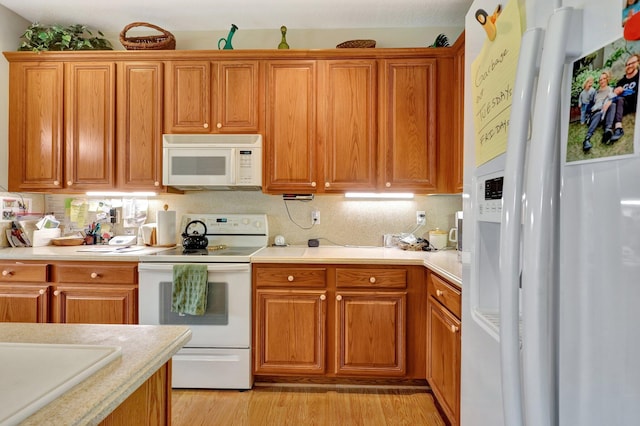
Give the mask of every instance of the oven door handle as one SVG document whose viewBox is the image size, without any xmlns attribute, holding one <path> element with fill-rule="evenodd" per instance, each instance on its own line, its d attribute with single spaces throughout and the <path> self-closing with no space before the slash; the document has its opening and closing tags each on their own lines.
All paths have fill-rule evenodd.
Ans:
<svg viewBox="0 0 640 426">
<path fill-rule="evenodd" d="M 207 264 L 207 268 L 208 272 L 249 272 L 252 266 L 248 263 L 239 264 L 231 263 L 217 263 L 215 264 Z M 138 271 L 172 271 L 174 264 L 156 263 L 138 263 Z M 176 264 L 183 264 L 185 263 L 177 262 Z"/>
</svg>

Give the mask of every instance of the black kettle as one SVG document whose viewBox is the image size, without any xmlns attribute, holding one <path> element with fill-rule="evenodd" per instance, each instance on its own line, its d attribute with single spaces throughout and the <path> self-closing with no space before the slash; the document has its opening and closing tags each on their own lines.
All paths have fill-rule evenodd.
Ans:
<svg viewBox="0 0 640 426">
<path fill-rule="evenodd" d="M 208 245 L 208 240 L 206 236 L 207 231 L 206 224 L 199 220 L 195 220 L 190 222 L 186 225 L 185 230 L 182 234 L 182 244 L 183 248 L 191 250 L 196 249 L 206 249 Z M 194 230 L 189 233 L 190 226 L 200 224 L 203 228 L 202 234 L 195 230 Z"/>
</svg>

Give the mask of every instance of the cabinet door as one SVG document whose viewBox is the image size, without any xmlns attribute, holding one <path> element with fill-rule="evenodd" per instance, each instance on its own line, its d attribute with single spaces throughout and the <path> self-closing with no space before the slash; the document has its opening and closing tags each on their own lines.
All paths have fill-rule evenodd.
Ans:
<svg viewBox="0 0 640 426">
<path fill-rule="evenodd" d="M 323 156 L 320 165 L 324 179 L 322 183 L 324 192 L 354 190 L 372 190 L 376 189 L 377 150 L 377 62 L 373 60 L 333 60 L 320 62 L 321 82 L 318 90 L 319 112 L 319 122 L 318 131 L 322 136 Z"/>
<path fill-rule="evenodd" d="M 9 149 L 8 186 L 10 191 L 50 190 L 63 188 L 63 95 L 64 73 L 62 63 L 50 62 L 45 63 L 33 62 L 26 63 L 12 62 L 10 66 L 9 101 Z"/>
<path fill-rule="evenodd" d="M 115 142 L 115 63 L 87 63 L 65 63 L 65 176 L 67 189 L 80 190 L 112 189 L 115 184 Z"/>
<path fill-rule="evenodd" d="M 137 285 L 57 285 L 54 291 L 53 306 L 53 321 L 60 323 L 120 324 L 137 324 Z"/>
<path fill-rule="evenodd" d="M 326 290 L 285 290 L 257 289 L 255 309 L 255 374 L 325 374 Z"/>
<path fill-rule="evenodd" d="M 452 168 L 453 182 L 451 192 L 458 193 L 462 193 L 463 189 L 464 157 L 464 66 L 465 62 L 464 55 L 465 36 L 464 31 L 455 44 L 456 51 L 454 59 L 454 69 L 455 81 L 454 85 L 456 93 L 454 107 L 453 124 L 454 128 L 453 149 L 453 164 Z"/>
<path fill-rule="evenodd" d="M 166 63 L 165 98 L 165 118 L 164 129 L 165 133 L 209 133 L 211 120 L 211 63 L 207 61 L 170 61 Z"/>
<path fill-rule="evenodd" d="M 215 63 L 216 71 L 215 89 L 213 96 L 216 102 L 215 116 L 217 116 L 215 130 L 222 132 L 259 132 L 259 109 L 261 97 L 259 91 L 259 61 L 222 61 Z"/>
<path fill-rule="evenodd" d="M 125 190 L 156 190 L 161 187 L 162 177 L 162 115 L 163 93 L 163 64 L 159 62 L 120 62 L 118 66 L 117 89 L 117 111 L 118 153 L 117 157 L 118 181 L 118 187 Z"/>
<path fill-rule="evenodd" d="M 375 376 L 395 377 L 405 375 L 406 369 L 406 292 L 359 292 L 337 291 L 336 298 L 337 305 L 336 310 L 336 346 L 337 354 L 335 370 L 337 375 Z"/>
<path fill-rule="evenodd" d="M 453 424 L 459 424 L 460 366 L 461 337 L 460 332 L 461 322 L 441 305 L 431 299 L 428 303 L 428 351 L 430 363 L 427 369 L 428 373 L 428 380 L 440 404 Z"/>
<path fill-rule="evenodd" d="M 394 59 L 383 61 L 384 73 L 382 80 L 381 127 L 381 138 L 382 186 L 387 190 L 403 190 L 421 193 L 437 192 L 437 162 L 436 103 L 439 95 L 436 91 L 436 59 Z"/>
<path fill-rule="evenodd" d="M 0 284 L 0 322 L 47 323 L 49 312 L 48 306 L 49 298 L 49 286 L 36 283 L 30 284 Z"/>
<path fill-rule="evenodd" d="M 316 119 L 316 106 L 317 66 L 316 61 L 296 60 L 294 61 L 267 61 L 266 66 L 266 131 L 264 145 L 264 192 L 315 192 L 317 184 Z"/>
</svg>

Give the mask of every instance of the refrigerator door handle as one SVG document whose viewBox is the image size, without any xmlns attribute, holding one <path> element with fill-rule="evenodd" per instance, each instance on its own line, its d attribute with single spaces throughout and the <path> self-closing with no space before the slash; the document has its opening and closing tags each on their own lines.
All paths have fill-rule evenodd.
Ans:
<svg viewBox="0 0 640 426">
<path fill-rule="evenodd" d="M 580 34 L 581 30 L 571 26 L 575 13 L 573 8 L 565 7 L 556 10 L 550 18 L 543 46 L 540 73 L 537 87 L 525 185 L 525 206 L 522 297 L 523 303 L 523 386 L 525 425 L 558 425 L 557 388 L 557 330 L 553 294 L 558 282 L 558 246 L 556 225 L 559 218 L 559 185 L 560 165 L 559 118 L 563 75 L 567 49 L 567 40 L 570 32 Z"/>
<path fill-rule="evenodd" d="M 520 330 L 519 293 L 521 275 L 520 264 L 522 209 L 522 200 L 524 181 L 525 160 L 534 93 L 544 32 L 541 28 L 532 28 L 524 33 L 522 37 L 515 82 L 508 137 L 509 144 L 507 152 L 504 175 L 509 178 L 504 180 L 499 263 L 500 269 L 500 332 L 501 372 L 504 425 L 523 426 L 522 399 L 520 367 Z"/>
</svg>

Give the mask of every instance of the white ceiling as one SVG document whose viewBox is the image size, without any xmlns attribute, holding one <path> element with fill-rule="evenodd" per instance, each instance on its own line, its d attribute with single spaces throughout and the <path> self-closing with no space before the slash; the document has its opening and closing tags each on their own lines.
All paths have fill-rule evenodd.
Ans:
<svg viewBox="0 0 640 426">
<path fill-rule="evenodd" d="M 171 31 L 202 31 L 228 29 L 232 23 L 243 29 L 260 29 L 279 28 L 282 24 L 294 29 L 378 28 L 463 27 L 465 14 L 473 0 L 222 0 L 216 1 L 192 0 L 0 0 L 0 4 L 28 20 L 45 24 L 83 24 L 93 29 L 105 32 L 119 32 L 129 23 L 141 21 L 152 23 Z"/>
</svg>

